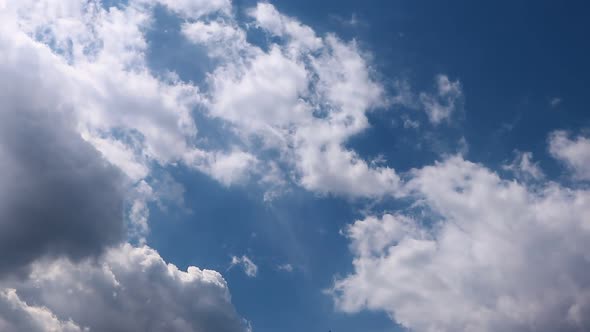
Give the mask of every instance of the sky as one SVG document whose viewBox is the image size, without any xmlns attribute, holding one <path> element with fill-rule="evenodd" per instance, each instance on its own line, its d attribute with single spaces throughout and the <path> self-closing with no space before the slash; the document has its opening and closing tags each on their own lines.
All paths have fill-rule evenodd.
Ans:
<svg viewBox="0 0 590 332">
<path fill-rule="evenodd" d="M 225 332 L 318 331 L 331 332 L 590 331 L 590 109 L 588 85 L 590 48 L 587 42 L 589 4 L 583 1 L 433 1 L 271 0 L 0 0 L 0 193 L 0 331 L 132 331 Z"/>
</svg>

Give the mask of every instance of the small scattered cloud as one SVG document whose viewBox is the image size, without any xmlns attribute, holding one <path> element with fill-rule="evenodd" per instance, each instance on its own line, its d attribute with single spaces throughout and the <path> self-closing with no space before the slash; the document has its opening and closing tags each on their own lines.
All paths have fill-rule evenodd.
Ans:
<svg viewBox="0 0 590 332">
<path fill-rule="evenodd" d="M 464 136 L 462 136 L 459 140 L 457 144 L 458 147 L 456 152 L 462 156 L 466 156 L 468 154 L 469 150 L 469 144 Z"/>
<path fill-rule="evenodd" d="M 436 93 L 421 93 L 419 97 L 422 106 L 427 114 L 429 121 L 434 125 L 438 125 L 444 121 L 450 121 L 452 114 L 458 111 L 461 106 L 463 95 L 462 87 L 460 81 L 451 81 L 447 75 L 441 75 L 436 76 Z"/>
<path fill-rule="evenodd" d="M 403 120 L 403 127 L 406 129 L 417 129 L 421 126 L 420 125 L 419 121 L 410 119 L 409 117 L 405 117 Z"/>
<path fill-rule="evenodd" d="M 515 151 L 515 157 L 511 163 L 502 166 L 503 169 L 511 172 L 518 178 L 525 180 L 531 180 L 529 179 L 537 180 L 541 179 L 545 176 L 543 172 L 539 166 L 538 163 L 533 161 L 533 154 L 530 152 L 525 152 Z"/>
<path fill-rule="evenodd" d="M 278 265 L 277 268 L 278 270 L 287 272 L 291 272 L 295 269 L 294 268 L 291 264 L 287 263 L 286 264 Z"/>
<path fill-rule="evenodd" d="M 231 259 L 230 268 L 231 268 L 235 266 L 240 266 L 248 277 L 256 277 L 258 273 L 258 267 L 250 258 L 245 255 L 244 255 L 240 257 L 234 256 L 233 255 Z"/>
<path fill-rule="evenodd" d="M 334 14 L 329 16 L 331 19 L 344 27 L 356 28 L 363 27 L 367 27 L 369 24 L 365 21 L 361 19 L 357 13 L 353 13 L 348 17 Z"/>
<path fill-rule="evenodd" d="M 558 97 L 555 97 L 551 99 L 549 103 L 552 108 L 555 108 L 561 105 L 562 103 L 562 99 Z"/>
</svg>

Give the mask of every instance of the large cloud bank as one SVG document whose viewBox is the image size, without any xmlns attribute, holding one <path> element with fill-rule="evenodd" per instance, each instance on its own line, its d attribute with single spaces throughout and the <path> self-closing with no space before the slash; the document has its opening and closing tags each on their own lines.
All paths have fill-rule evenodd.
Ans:
<svg viewBox="0 0 590 332">
<path fill-rule="evenodd" d="M 354 257 L 354 273 L 336 281 L 333 291 L 339 309 L 351 312 L 367 309 L 385 311 L 396 321 L 414 331 L 585 331 L 590 329 L 590 289 L 588 244 L 590 240 L 590 192 L 585 188 L 571 188 L 549 181 L 528 183 L 502 179 L 499 175 L 483 166 L 466 161 L 459 157 L 453 157 L 434 165 L 415 170 L 407 186 L 418 201 L 412 212 L 368 217 L 349 226 L 346 231 Z M 575 153 L 584 139 L 571 140 L 556 132 L 551 139 L 552 151 L 557 143 L 566 145 L 558 155 L 575 159 L 570 164 L 574 167 L 579 154 Z"/>
</svg>

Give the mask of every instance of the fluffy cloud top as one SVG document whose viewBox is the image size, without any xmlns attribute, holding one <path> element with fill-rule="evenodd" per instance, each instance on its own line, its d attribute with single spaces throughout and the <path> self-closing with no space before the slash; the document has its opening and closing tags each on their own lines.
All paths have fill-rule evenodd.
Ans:
<svg viewBox="0 0 590 332">
<path fill-rule="evenodd" d="M 55 331 L 64 332 L 78 332 L 83 331 L 80 327 L 71 321 L 60 321 L 51 311 L 46 308 L 42 307 L 31 306 L 21 300 L 17 294 L 15 289 L 5 289 L 0 292 L 0 330 L 8 332 L 18 332 L 22 331 L 37 332 Z"/>
<path fill-rule="evenodd" d="M 333 289 L 338 308 L 351 313 L 362 309 L 383 310 L 399 323 L 415 331 L 583 331 L 590 329 L 590 285 L 587 277 L 590 261 L 586 248 L 590 240 L 590 191 L 566 188 L 550 181 L 539 187 L 501 179 L 497 174 L 482 166 L 454 157 L 443 162 L 416 170 L 408 186 L 420 200 L 420 206 L 429 213 L 412 215 L 387 215 L 358 220 L 345 231 L 351 242 L 351 249 L 354 255 L 354 273 L 337 281 Z"/>
<path fill-rule="evenodd" d="M 8 283 L 9 289 L 0 294 L 0 308 L 9 306 L 10 310 L 0 310 L 0 327 L 4 323 L 8 328 L 2 331 L 86 331 L 172 331 L 193 332 L 210 331 L 228 332 L 249 331 L 247 323 L 240 318 L 231 304 L 229 292 L 226 283 L 219 273 L 209 270 L 204 270 L 191 266 L 185 272 L 170 264 L 166 264 L 156 251 L 148 247 L 134 247 L 127 244 L 109 250 L 97 261 L 74 263 L 66 259 L 36 262 L 29 278 L 23 281 Z M 34 324 L 38 329 L 28 329 Z"/>
</svg>

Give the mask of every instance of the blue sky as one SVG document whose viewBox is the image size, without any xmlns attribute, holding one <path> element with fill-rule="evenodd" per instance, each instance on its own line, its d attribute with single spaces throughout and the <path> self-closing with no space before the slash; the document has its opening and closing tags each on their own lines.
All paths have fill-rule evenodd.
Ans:
<svg viewBox="0 0 590 332">
<path fill-rule="evenodd" d="M 9 23 L 0 32 L 0 88 L 4 87 L 0 138 L 1 178 L 0 213 L 0 230 L 15 240 L 1 249 L 13 255 L 0 265 L 0 329 L 39 331 L 114 330 L 141 331 L 383 331 L 585 331 L 589 326 L 590 301 L 588 245 L 590 237 L 590 109 L 586 79 L 590 74 L 587 15 L 590 5 L 582 1 L 495 1 L 346 1 L 164 0 L 79 0 L 6 3 L 0 0 L 0 18 Z M 100 303 L 95 310 L 77 310 L 76 303 Z M 39 225 L 54 230 L 41 237 L 33 229 Z M 68 292 L 72 308 L 61 299 Z M 24 151 L 35 146 L 35 158 Z M 46 165 L 40 173 L 31 165 Z M 27 205 L 33 213 L 19 213 Z"/>
<path fill-rule="evenodd" d="M 454 153 L 454 140 L 464 136 L 469 144 L 468 158 L 496 169 L 513 157 L 513 150 L 533 151 L 548 171 L 556 166 L 546 155 L 546 135 L 554 129 L 588 127 L 587 105 L 582 80 L 590 71 L 586 62 L 589 50 L 584 41 L 583 4 L 529 3 L 525 2 L 484 4 L 455 1 L 448 3 L 415 3 L 404 1 L 376 1 L 370 5 L 352 1 L 274 1 L 280 12 L 296 17 L 320 32 L 335 32 L 343 38 L 356 39 L 372 56 L 373 63 L 386 83 L 401 77 L 410 81 L 413 86 L 429 90 L 437 73 L 445 73 L 462 82 L 466 99 L 463 117 L 449 128 L 426 128 L 417 133 L 401 131 L 392 123 L 404 110 L 383 109 L 370 116 L 372 128 L 350 140 L 348 144 L 367 160 L 383 153 L 390 164 L 400 171 L 437 161 L 441 152 Z M 226 269 L 231 255 L 246 253 L 256 261 L 260 269 L 258 278 L 250 279 L 238 270 L 230 270 L 226 275 L 238 310 L 251 320 L 256 331 L 403 331 L 402 327 L 394 327 L 384 313 L 345 314 L 334 311 L 332 300 L 321 291 L 330 287 L 334 276 L 350 273 L 352 256 L 347 252 L 348 243 L 338 231 L 357 218 L 370 202 L 356 202 L 334 197 L 322 197 L 297 189 L 269 203 L 260 202 L 259 186 L 253 184 L 240 188 L 225 188 L 207 178 L 178 169 L 173 175 L 186 189 L 185 201 L 193 213 L 163 213 L 153 217 L 154 226 L 149 241 L 165 257 L 181 266 L 196 265 L 221 270 Z M 183 58 L 184 53 L 171 55 L 178 72 L 191 71 L 202 65 Z M 277 270 L 276 265 L 290 263 L 296 268 L 292 274 Z M 234 1 L 236 8 L 247 8 L 252 2 Z M 562 100 L 557 107 L 550 106 L 554 97 Z M 396 202 L 384 202 L 385 207 L 395 208 Z M 422 140 L 425 147 L 418 149 L 414 145 Z M 353 18 L 359 22 L 353 25 L 347 22 Z M 425 132 L 432 135 L 432 139 L 424 139 Z"/>
</svg>

